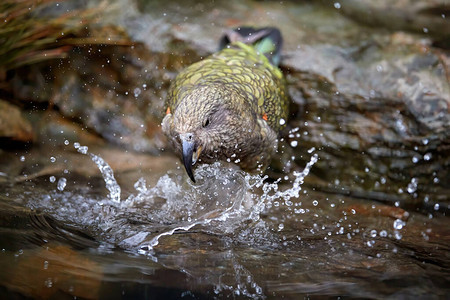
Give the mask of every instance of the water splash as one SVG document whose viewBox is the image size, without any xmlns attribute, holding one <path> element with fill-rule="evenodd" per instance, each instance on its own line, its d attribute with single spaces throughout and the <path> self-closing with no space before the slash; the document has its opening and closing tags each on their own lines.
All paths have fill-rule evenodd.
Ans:
<svg viewBox="0 0 450 300">
<path fill-rule="evenodd" d="M 304 178 L 308 175 L 312 167 L 318 161 L 318 155 L 314 154 L 302 172 L 294 172 L 295 179 L 292 183 L 292 187 L 283 191 L 278 191 L 278 180 L 273 183 L 264 182 L 269 176 L 250 175 L 243 172 L 219 167 L 220 163 L 201 166 L 197 171 L 199 185 L 188 185 L 188 191 L 181 189 L 175 182 L 169 183 L 167 176 L 164 181 L 164 185 L 169 190 L 176 191 L 177 197 L 166 195 L 165 212 L 171 214 L 167 209 L 171 208 L 179 209 L 180 206 L 185 206 L 189 203 L 195 203 L 195 208 L 204 208 L 204 204 L 209 204 L 211 208 L 204 210 L 204 215 L 193 216 L 192 211 L 186 213 L 194 217 L 187 219 L 187 223 L 177 225 L 155 236 L 148 242 L 141 244 L 139 252 L 143 254 L 151 254 L 158 244 L 161 237 L 173 235 L 176 231 L 187 231 L 197 226 L 215 225 L 208 227 L 208 231 L 231 232 L 246 220 L 258 221 L 263 210 L 272 206 L 272 202 L 282 198 L 287 206 L 291 205 L 290 199 L 299 197 Z M 144 194 L 140 193 L 130 197 L 126 200 L 130 203 L 142 198 Z M 147 198 L 155 189 L 145 189 Z M 261 188 L 264 194 L 260 195 L 254 191 Z M 190 199 L 186 199 L 186 194 L 195 196 Z M 142 189 L 142 181 L 135 184 Z M 179 197 L 180 191 L 184 191 L 183 197 Z M 137 239 L 126 240 L 128 243 Z M 205 201 L 200 200 L 205 197 Z"/>
<path fill-rule="evenodd" d="M 121 189 L 116 180 L 114 176 L 114 174 L 112 168 L 100 157 L 91 153 L 89 153 L 90 156 L 92 160 L 98 167 L 104 179 L 107 188 L 109 192 L 108 198 L 117 203 L 120 203 L 121 199 L 120 197 L 121 193 Z"/>
<path fill-rule="evenodd" d="M 250 216 L 253 221 L 258 221 L 260 214 L 266 207 L 270 207 L 275 200 L 279 199 L 283 199 L 287 207 L 289 207 L 293 204 L 289 200 L 293 198 L 298 198 L 302 189 L 301 186 L 304 182 L 304 178 L 308 175 L 312 167 L 318 160 L 318 155 L 314 154 L 309 161 L 302 172 L 293 172 L 295 179 L 293 183 L 291 188 L 283 191 L 278 191 L 278 184 L 280 180 L 278 180 L 273 183 L 262 183 L 268 178 L 266 176 L 262 178 L 248 176 L 249 182 L 256 179 L 256 182 L 250 186 L 258 187 L 262 185 L 263 195 L 260 196 L 258 203 L 254 207 Z"/>
<path fill-rule="evenodd" d="M 139 252 L 143 254 L 149 254 L 159 243 L 160 238 L 172 235 L 178 231 L 187 231 L 196 226 L 200 227 L 209 225 L 207 231 L 228 232 L 233 231 L 236 226 L 240 224 L 243 217 L 245 218 L 245 207 L 248 206 L 248 201 L 252 201 L 246 181 L 245 173 L 224 167 L 218 163 L 211 165 L 202 165 L 196 170 L 197 184 L 192 184 L 184 178 L 171 177 L 167 175 L 162 176 L 154 188 L 143 187 L 143 179 L 138 180 L 134 186 L 140 192 L 136 195 L 130 195 L 125 202 L 129 206 L 133 206 L 152 203 L 153 221 L 158 220 L 173 223 L 169 228 L 153 237 L 149 234 L 145 237 L 147 241 L 141 243 Z M 125 244 L 135 243 L 137 239 L 133 238 L 124 240 Z M 159 205 L 154 201 L 158 199 L 163 199 L 163 203 Z"/>
<path fill-rule="evenodd" d="M 90 156 L 93 162 L 97 165 L 106 185 L 106 187 L 109 192 L 108 198 L 116 203 L 120 203 L 121 199 L 120 198 L 121 193 L 121 189 L 116 180 L 112 168 L 102 158 L 98 156 L 88 152 L 88 146 L 82 146 L 78 143 L 74 143 L 74 148 L 80 153 Z"/>
<path fill-rule="evenodd" d="M 108 200 L 88 199 L 85 194 L 81 209 L 78 195 L 65 194 L 64 198 L 71 197 L 70 201 L 63 200 L 66 208 L 57 210 L 63 213 L 68 211 L 75 213 L 72 217 L 80 220 L 81 223 L 96 227 L 102 240 L 139 253 L 151 255 L 164 237 L 191 230 L 195 227 L 199 231 L 210 234 L 237 234 L 238 239 L 252 238 L 258 228 L 261 213 L 266 209 L 270 209 L 275 201 L 282 201 L 290 209 L 292 204 L 291 198 L 299 198 L 304 179 L 318 159 L 318 155 L 314 153 L 302 172 L 293 172 L 294 177 L 290 185 L 283 182 L 284 190 L 279 190 L 280 179 L 273 183 L 266 182 L 267 176 L 252 175 L 220 163 L 199 166 L 196 171 L 197 184 L 193 184 L 187 177 L 176 173 L 169 173 L 160 177 L 155 186 L 148 186 L 144 177 L 137 180 L 134 185 L 136 192 L 121 200 L 121 189 L 116 180 L 112 169 L 102 158 L 89 152 L 88 147 L 73 143 L 78 152 L 89 156 L 99 169 L 108 190 Z M 249 229 L 246 221 L 252 221 L 255 227 Z M 50 198 L 64 197 L 54 193 Z"/>
</svg>

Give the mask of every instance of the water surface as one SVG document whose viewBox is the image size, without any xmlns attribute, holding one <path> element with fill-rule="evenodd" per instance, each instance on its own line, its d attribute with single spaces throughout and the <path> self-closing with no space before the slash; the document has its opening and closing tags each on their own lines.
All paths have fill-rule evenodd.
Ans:
<svg viewBox="0 0 450 300">
<path fill-rule="evenodd" d="M 276 182 L 219 165 L 202 166 L 195 172 L 199 182 L 193 185 L 172 157 L 174 168 L 167 170 L 132 168 L 113 174 L 107 162 L 86 147 L 76 145 L 78 152 L 67 148 L 53 154 L 40 168 L 41 176 L 8 178 L 2 180 L 1 204 L 2 226 L 0 263 L 3 271 L 1 293 L 5 296 L 32 297 L 131 298 L 137 297 L 208 298 L 229 296 L 239 298 L 296 298 L 300 296 L 345 296 L 362 298 L 407 297 L 445 298 L 449 291 L 449 235 L 448 218 L 438 214 L 423 214 L 370 201 L 312 191 L 302 186 L 303 180 L 321 154 L 312 150 L 309 163 L 302 172 L 295 172 Z M 22 168 L 37 168 L 32 153 L 10 157 Z M 69 168 L 71 159 L 78 165 L 91 165 L 91 173 Z M 64 158 L 68 164 L 64 169 L 47 169 Z"/>
</svg>

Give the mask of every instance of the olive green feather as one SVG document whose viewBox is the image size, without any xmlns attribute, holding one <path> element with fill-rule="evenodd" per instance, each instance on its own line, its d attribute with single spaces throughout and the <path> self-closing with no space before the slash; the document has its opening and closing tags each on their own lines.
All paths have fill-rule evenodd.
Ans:
<svg viewBox="0 0 450 300">
<path fill-rule="evenodd" d="M 267 113 L 269 126 L 278 132 L 285 124 L 282 120 L 286 121 L 288 116 L 288 101 L 283 74 L 278 68 L 269 63 L 268 59 L 263 54 L 258 54 L 254 48 L 241 42 L 235 42 L 235 43 L 215 54 L 188 67 L 179 73 L 175 81 L 170 88 L 167 103 L 172 112 L 180 100 L 196 86 L 220 83 L 232 86 L 241 91 L 247 100 L 249 108 L 262 116 Z"/>
</svg>

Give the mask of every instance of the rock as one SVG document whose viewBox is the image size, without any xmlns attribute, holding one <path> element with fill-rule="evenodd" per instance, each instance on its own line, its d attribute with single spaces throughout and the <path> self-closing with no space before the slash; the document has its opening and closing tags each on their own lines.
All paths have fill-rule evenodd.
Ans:
<svg viewBox="0 0 450 300">
<path fill-rule="evenodd" d="M 47 146 L 54 147 L 62 147 L 77 142 L 84 145 L 85 144 L 101 146 L 105 146 L 105 140 L 95 133 L 88 130 L 82 125 L 71 120 L 53 111 L 47 111 L 43 112 L 35 112 L 30 115 L 30 118 L 37 133 L 37 139 Z"/>
<path fill-rule="evenodd" d="M 294 138 L 301 146 L 296 150 L 299 166 L 306 164 L 309 156 L 306 150 L 314 147 L 319 150 L 320 159 L 314 168 L 328 188 L 333 187 L 336 192 L 343 189 L 375 191 L 385 193 L 384 201 L 389 202 L 393 200 L 422 206 L 422 200 L 434 199 L 433 203 L 441 201 L 449 201 L 446 183 L 450 178 L 448 167 L 450 160 L 447 154 L 450 148 L 450 90 L 447 77 L 448 65 L 445 52 L 403 33 L 396 33 L 370 41 L 365 41 L 359 48 L 349 49 L 326 45 L 301 47 L 305 49 L 291 54 L 284 62 L 290 71 L 289 82 L 293 91 L 300 90 L 302 97 L 299 102 L 304 103 L 303 113 L 299 114 L 290 122 L 301 134 L 301 138 Z M 407 189 L 413 177 L 418 181 L 419 189 Z M 399 198 L 386 196 L 396 194 Z"/>
<path fill-rule="evenodd" d="M 364 24 L 380 27 L 380 26 L 388 28 L 392 30 L 403 30 L 420 33 L 426 33 L 438 39 L 443 38 L 447 39 L 450 37 L 449 14 L 450 5 L 448 1 L 444 0 L 423 1 L 407 0 L 384 0 L 378 1 L 362 0 L 340 0 L 337 4 L 333 4 L 341 13 Z"/>
<path fill-rule="evenodd" d="M 31 124 L 23 117 L 19 108 L 3 100 L 0 100 L 0 139 L 3 140 L 2 147 L 6 147 L 13 144 L 18 142 L 23 143 L 34 142 L 34 133 Z"/>
<path fill-rule="evenodd" d="M 81 49 L 73 54 L 70 59 L 54 72 L 55 80 L 54 94 L 52 100 L 64 116 L 78 120 L 88 128 L 95 131 L 109 142 L 135 151 L 157 153 L 163 146 L 164 138 L 159 129 L 162 104 L 168 84 L 168 79 L 164 79 L 163 70 L 158 68 L 159 59 L 144 49 L 140 44 L 133 48 L 123 47 L 93 47 L 89 50 Z"/>
</svg>

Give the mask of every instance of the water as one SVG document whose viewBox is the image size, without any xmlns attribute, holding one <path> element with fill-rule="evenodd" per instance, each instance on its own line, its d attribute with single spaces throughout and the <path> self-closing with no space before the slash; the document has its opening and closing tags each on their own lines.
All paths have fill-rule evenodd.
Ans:
<svg viewBox="0 0 450 300">
<path fill-rule="evenodd" d="M 303 181 L 318 158 L 317 154 L 312 155 L 311 160 L 302 172 L 293 172 L 294 179 L 290 188 L 280 191 L 278 181 L 273 183 L 264 182 L 268 176 L 250 175 L 232 168 L 222 166 L 219 162 L 212 165 L 201 165 L 196 172 L 198 183 L 193 184 L 181 176 L 162 175 L 154 187 L 147 186 L 145 178 L 141 177 L 134 183 L 135 193 L 130 194 L 126 199 L 121 200 L 121 188 L 114 176 L 112 168 L 100 157 L 88 151 L 88 147 L 75 143 L 75 148 L 79 153 L 89 156 L 98 168 L 108 191 L 106 199 L 83 201 L 78 194 L 52 192 L 37 201 L 33 199 L 28 205 L 34 208 L 57 213 L 57 218 L 63 221 L 73 217 L 78 223 L 88 226 L 95 226 L 110 233 L 114 232 L 114 239 L 110 242 L 142 254 L 151 254 L 161 238 L 198 227 L 211 234 L 231 234 L 247 220 L 257 222 L 265 208 L 279 205 L 278 199 L 282 199 L 287 207 L 292 206 L 291 198 L 298 198 Z M 140 219 L 142 223 L 156 224 L 161 233 L 155 234 L 153 226 L 131 226 L 123 225 L 117 228 L 116 224 L 129 218 Z M 58 180 L 57 190 L 63 192 L 68 180 L 63 177 Z M 261 189 L 263 193 L 258 195 L 255 189 Z"/>
<path fill-rule="evenodd" d="M 169 165 L 164 169 L 145 172 L 140 166 L 113 173 L 112 169 L 121 170 L 115 163 L 120 160 L 120 155 L 103 150 L 99 152 L 79 146 L 70 167 L 70 152 L 54 153 L 55 161 L 68 161 L 59 172 L 52 169 L 52 176 L 40 170 L 41 176 L 29 176 L 26 181 L 15 183 L 11 181 L 3 182 L 0 196 L 2 228 L 0 265 L 8 276 L 0 276 L 3 288 L 0 292 L 9 297 L 11 291 L 26 296 L 65 294 L 80 297 L 95 294 L 94 298 L 114 298 L 120 295 L 129 298 L 163 295 L 167 298 L 295 298 L 303 296 L 347 296 L 363 298 L 430 296 L 438 298 L 448 295 L 449 233 L 447 217 L 437 215 L 429 216 L 373 202 L 318 192 L 304 186 L 303 182 L 321 154 L 312 149 L 309 162 L 304 169 L 272 182 L 266 176 L 250 175 L 221 164 L 200 166 L 196 171 L 197 184 L 192 184 L 182 170 Z M 16 157 L 18 163 L 35 165 L 31 154 L 23 161 Z M 93 169 L 85 174 L 76 168 L 85 164 Z M 58 182 L 65 178 L 65 187 L 61 190 Z M 31 287 L 23 290 L 24 283 Z"/>
</svg>

